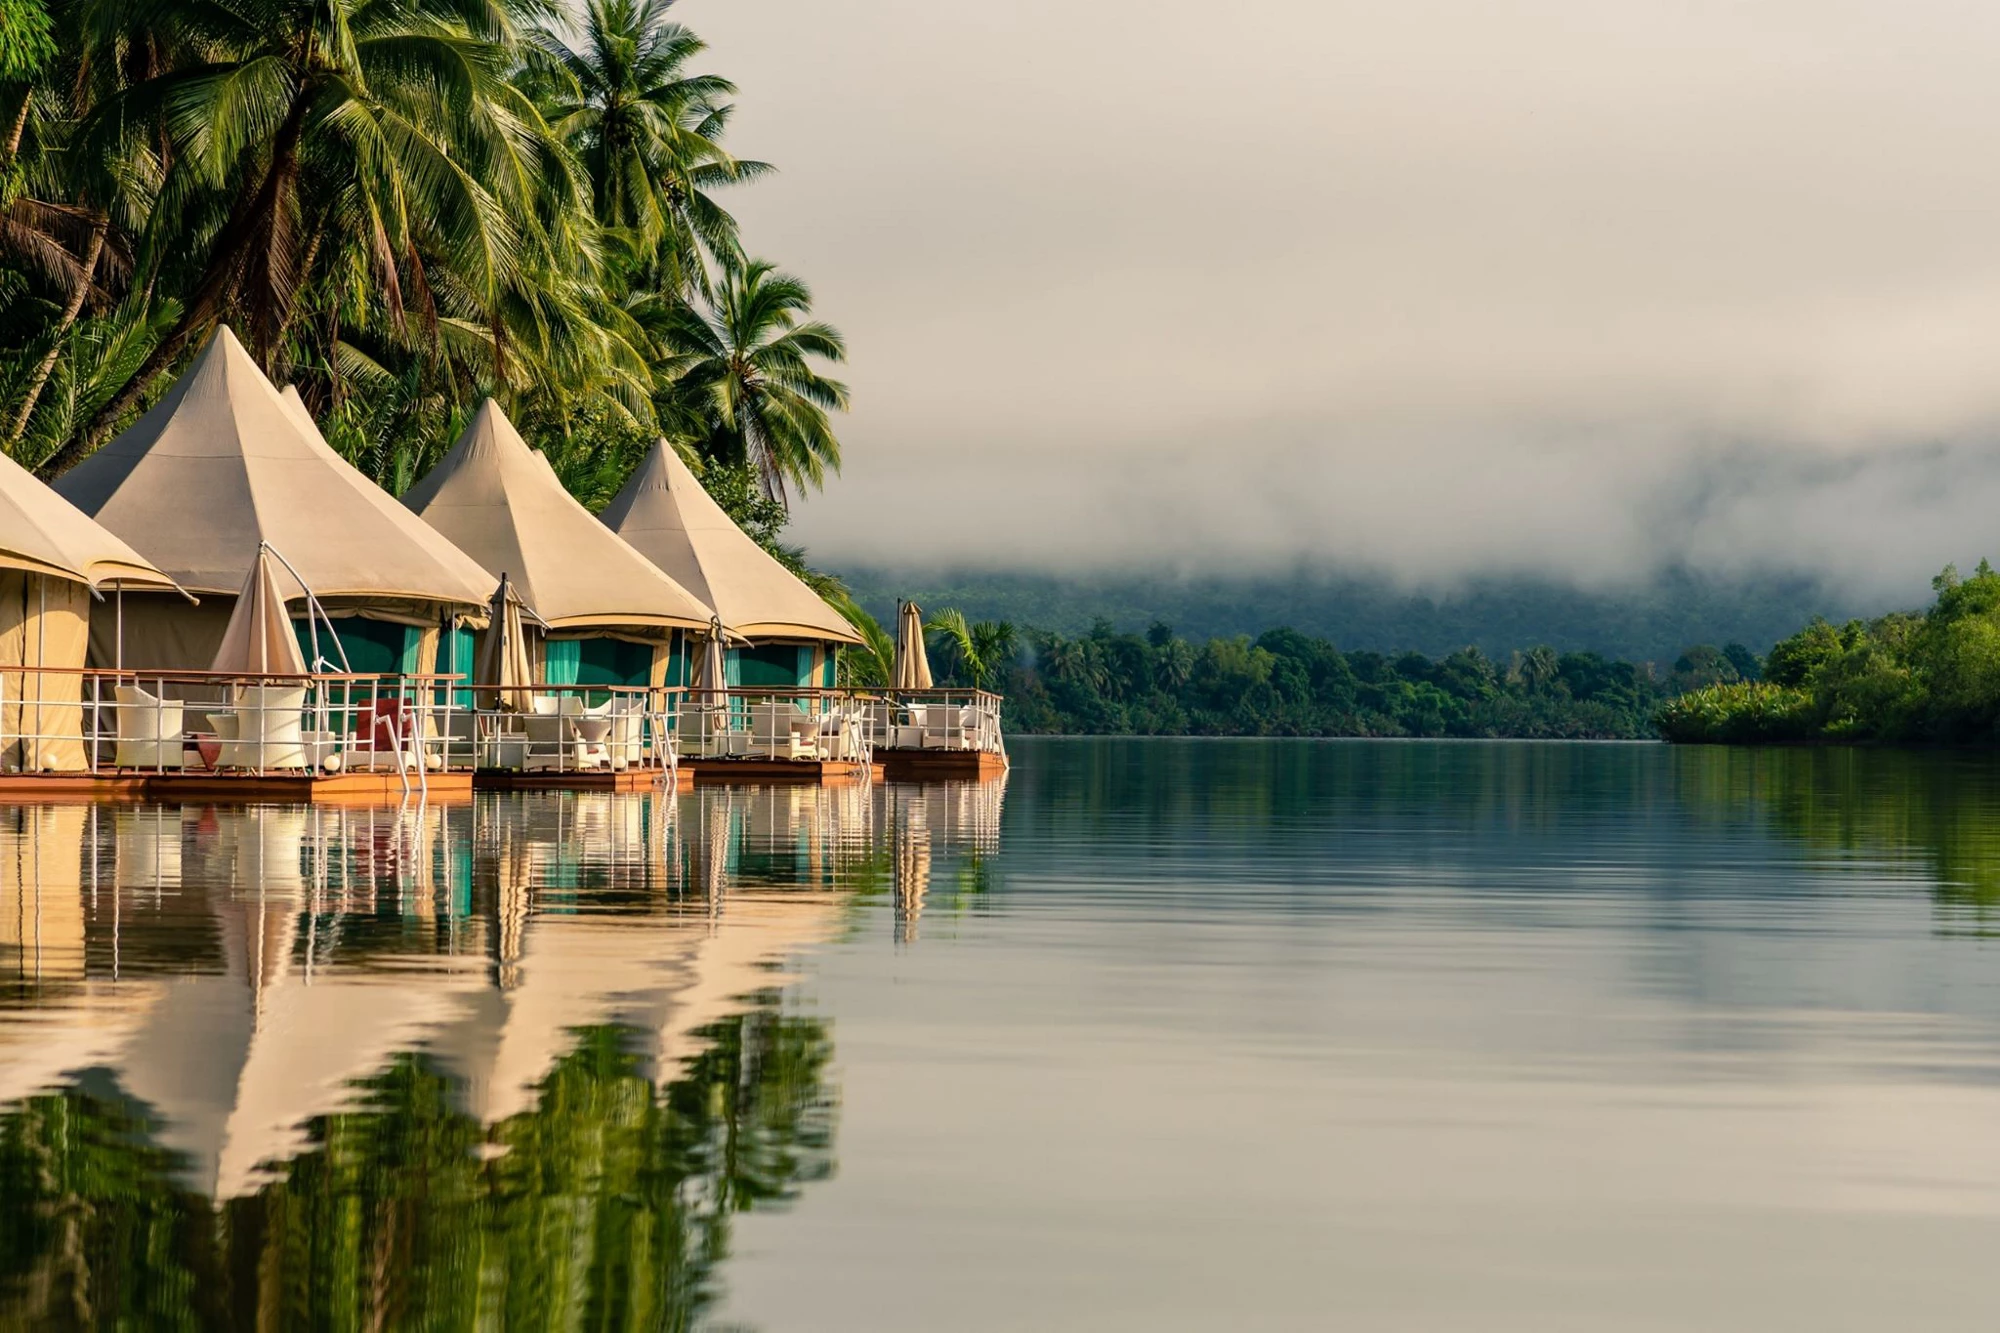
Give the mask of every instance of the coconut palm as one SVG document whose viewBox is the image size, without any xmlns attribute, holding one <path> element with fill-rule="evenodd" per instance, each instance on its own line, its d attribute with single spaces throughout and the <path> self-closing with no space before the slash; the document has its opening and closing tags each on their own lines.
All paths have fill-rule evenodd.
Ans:
<svg viewBox="0 0 2000 1333">
<path fill-rule="evenodd" d="M 662 369 L 671 386 L 670 395 L 688 419 L 699 422 L 699 448 L 707 458 L 754 467 L 766 494 L 785 504 L 788 486 L 818 488 L 840 464 L 840 447 L 828 415 L 849 405 L 846 385 L 820 374 L 814 360 L 844 362 L 845 339 L 829 324 L 809 319 L 812 295 L 803 281 L 778 271 L 769 261 L 732 259 L 726 264 L 712 303 L 705 312 L 686 302 L 675 302 L 664 314 L 659 338 L 669 351 Z"/>
<path fill-rule="evenodd" d="M 671 0 L 588 0 L 581 15 L 566 24 L 544 24 L 532 32 L 524 83 L 537 96 L 553 129 L 576 154 L 590 178 L 597 220 L 628 235 L 635 263 L 657 289 L 688 296 L 710 290 L 703 252 L 722 256 L 736 251 L 736 221 L 709 196 L 712 188 L 753 178 L 769 170 L 767 164 L 735 159 L 720 146 L 735 86 L 720 76 L 688 73 L 685 65 L 707 47 L 694 33 L 666 18 Z"/>
<path fill-rule="evenodd" d="M 203 5 L 143 4 L 133 14 L 180 57 L 161 72 L 108 99 L 83 125 L 79 143 L 88 152 L 130 151 L 133 137 L 161 131 L 173 155 L 141 254 L 184 294 L 182 315 L 133 377 L 45 469 L 58 473 L 91 451 L 175 361 L 225 314 L 244 321 L 255 353 L 269 366 L 296 310 L 303 276 L 326 254 L 361 258 L 368 282 L 353 299 L 375 305 L 398 326 L 412 303 L 434 322 L 433 294 L 448 284 L 468 307 L 462 314 L 491 331 L 528 246 L 549 229 L 548 190 L 566 166 L 533 103 L 508 80 L 519 48 L 517 20 L 532 0 L 208 0 Z"/>
</svg>

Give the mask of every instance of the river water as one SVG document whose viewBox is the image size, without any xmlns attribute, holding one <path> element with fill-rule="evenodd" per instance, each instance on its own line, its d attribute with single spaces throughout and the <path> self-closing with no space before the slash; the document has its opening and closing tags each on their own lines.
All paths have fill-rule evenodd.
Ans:
<svg viewBox="0 0 2000 1333">
<path fill-rule="evenodd" d="M 2000 1239 L 2000 763 L 1981 755 L 1684 750 L 1648 745 L 1020 740 L 1004 783 L 488 797 L 448 810 L 0 807 L 0 1327 L 720 1328 L 1991 1329 L 2000 1311 L 1986 1267 Z"/>
</svg>

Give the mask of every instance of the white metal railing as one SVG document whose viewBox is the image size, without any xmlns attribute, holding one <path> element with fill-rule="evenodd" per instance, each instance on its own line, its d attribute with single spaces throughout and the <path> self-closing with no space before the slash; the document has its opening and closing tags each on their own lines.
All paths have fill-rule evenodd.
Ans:
<svg viewBox="0 0 2000 1333">
<path fill-rule="evenodd" d="M 521 687 L 473 686 L 475 707 L 454 713 L 444 752 L 451 766 L 519 773 L 555 773 L 620 772 L 642 768 L 674 772 L 678 762 L 672 719 L 672 690 L 622 686 L 541 684 Z"/>
<path fill-rule="evenodd" d="M 197 671 L 113 671 L 11 666 L 0 668 L 0 770 L 17 773 L 332 773 L 362 769 L 393 771 L 422 788 L 427 773 L 444 767 L 445 757 L 438 739 L 452 730 L 452 700 L 436 688 L 448 677 L 377 673 L 237 674 Z"/>
<path fill-rule="evenodd" d="M 867 706 L 868 729 L 874 749 L 979 752 L 1006 754 L 1001 725 L 1001 696 L 987 691 L 962 688 L 935 688 L 922 690 L 895 690 L 870 700 Z"/>
<path fill-rule="evenodd" d="M 739 687 L 722 690 L 674 690 L 670 699 L 677 748 L 687 758 L 870 762 L 872 749 L 864 699 L 848 691 L 800 687 Z"/>
</svg>

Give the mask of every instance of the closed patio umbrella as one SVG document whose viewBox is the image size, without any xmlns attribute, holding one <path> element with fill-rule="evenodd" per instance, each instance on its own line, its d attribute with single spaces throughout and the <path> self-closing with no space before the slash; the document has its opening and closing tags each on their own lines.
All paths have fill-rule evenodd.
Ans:
<svg viewBox="0 0 2000 1333">
<path fill-rule="evenodd" d="M 240 676 L 302 676 L 309 672 L 287 611 L 284 588 L 297 582 L 283 571 L 270 546 L 262 542 L 225 629 L 222 641 L 210 670 Z"/>
<path fill-rule="evenodd" d="M 491 601 L 489 625 L 479 644 L 474 671 L 480 707 L 515 712 L 526 712 L 528 707 L 527 689 L 533 682 L 528 658 L 520 599 L 514 594 L 507 575 L 503 573 Z"/>
<path fill-rule="evenodd" d="M 719 620 L 712 620 L 708 633 L 703 638 L 701 652 L 695 664 L 692 688 L 694 693 L 708 695 L 706 702 L 717 703 L 727 686 L 723 644 L 724 631 Z"/>
<path fill-rule="evenodd" d="M 899 690 L 925 690 L 933 688 L 934 681 L 928 660 L 920 608 L 913 602 L 902 602 L 899 608 L 892 686 Z"/>
</svg>

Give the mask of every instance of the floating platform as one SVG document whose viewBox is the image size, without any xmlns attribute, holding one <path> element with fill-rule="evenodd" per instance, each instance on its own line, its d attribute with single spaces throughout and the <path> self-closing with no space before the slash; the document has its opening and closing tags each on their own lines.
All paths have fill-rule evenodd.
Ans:
<svg viewBox="0 0 2000 1333">
<path fill-rule="evenodd" d="M 1007 772 L 1009 766 L 1005 754 L 986 751 L 929 749 L 877 749 L 873 755 L 890 781 L 913 781 L 978 780 L 998 776 Z"/>
<path fill-rule="evenodd" d="M 0 775 L 0 802 L 48 802 L 179 801 L 367 805 L 399 804 L 409 797 L 422 797 L 434 803 L 470 800 L 473 790 L 472 774 L 465 772 L 430 773 L 424 785 L 412 779 L 407 788 L 395 772 L 362 772 L 321 775 L 302 773 L 243 774 L 198 772 L 153 773 L 120 772 Z"/>
<path fill-rule="evenodd" d="M 851 760 L 802 760 L 731 758 L 684 759 L 680 761 L 680 772 L 690 776 L 696 786 L 735 784 L 771 784 L 794 783 L 833 785 L 882 778 L 881 764 L 870 765 Z"/>
<path fill-rule="evenodd" d="M 523 772 L 512 770 L 479 770 L 473 774 L 473 784 L 476 790 L 509 791 L 553 790 L 629 792 L 655 791 L 665 788 L 676 775 L 664 769 L 645 768 L 614 771 Z M 693 787 L 694 778 L 684 762 L 679 769 L 677 790 L 689 790 Z"/>
</svg>

